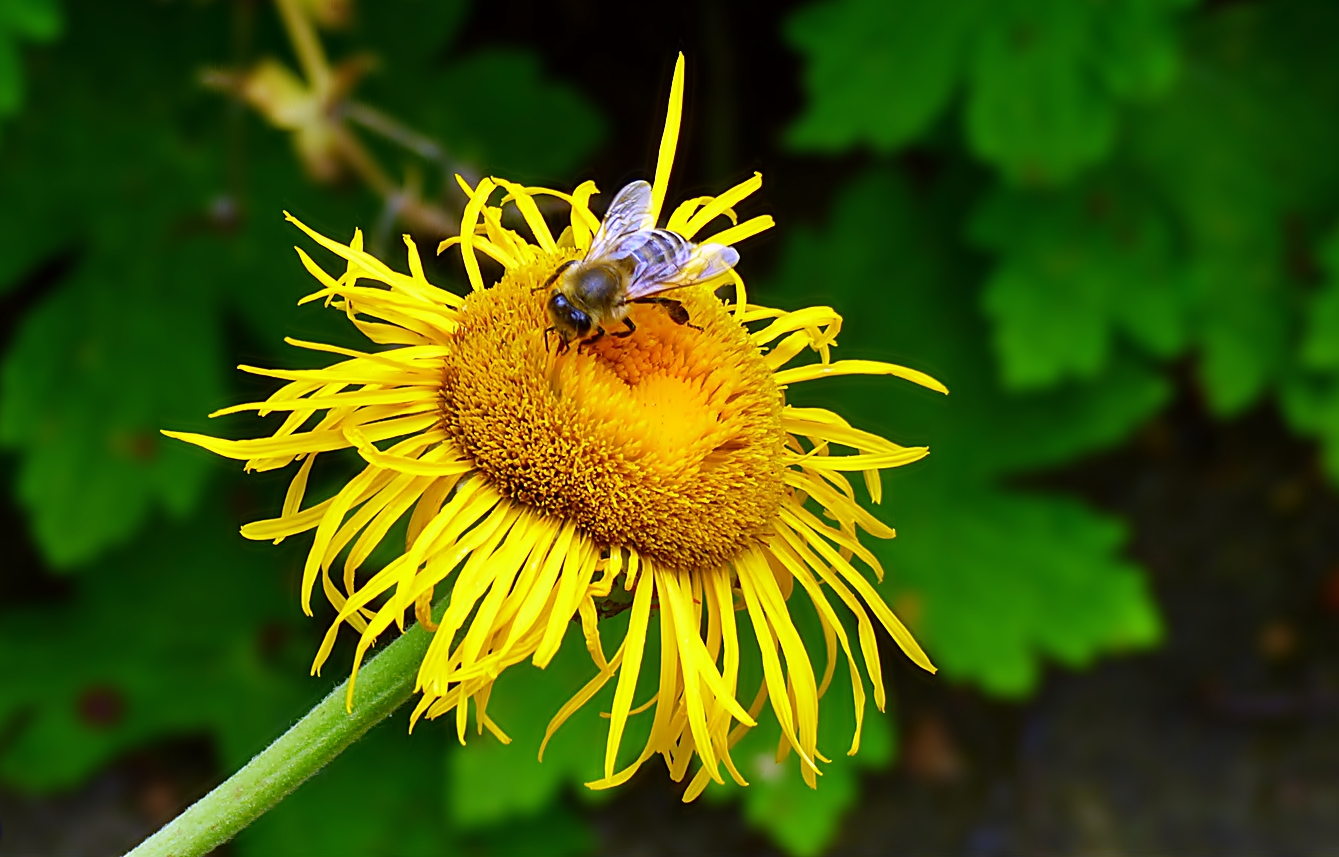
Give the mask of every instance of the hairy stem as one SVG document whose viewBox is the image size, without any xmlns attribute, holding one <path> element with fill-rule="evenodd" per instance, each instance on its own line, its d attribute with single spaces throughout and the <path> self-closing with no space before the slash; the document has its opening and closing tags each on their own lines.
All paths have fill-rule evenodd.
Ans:
<svg viewBox="0 0 1339 857">
<path fill-rule="evenodd" d="M 360 669 L 351 713 L 346 710 L 347 680 L 249 763 L 130 852 L 126 857 L 199 857 L 233 838 L 238 832 L 275 805 L 365 733 L 407 701 L 412 694 L 416 674 L 432 636 L 416 624 Z"/>
</svg>

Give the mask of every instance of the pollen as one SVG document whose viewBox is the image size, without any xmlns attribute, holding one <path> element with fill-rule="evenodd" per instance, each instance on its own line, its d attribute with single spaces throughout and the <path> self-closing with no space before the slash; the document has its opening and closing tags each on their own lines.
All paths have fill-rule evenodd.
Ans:
<svg viewBox="0 0 1339 857">
<path fill-rule="evenodd" d="M 518 503 L 570 520 L 603 547 L 629 546 L 666 567 L 700 571 L 717 568 L 765 539 L 784 495 L 782 396 L 757 348 L 715 295 L 698 288 L 675 293 L 690 314 L 689 325 L 676 324 L 658 305 L 633 305 L 630 314 L 637 330 L 626 338 L 607 335 L 592 345 L 557 353 L 556 340 L 546 343 L 548 293 L 541 285 L 565 258 L 560 252 L 511 271 L 493 288 L 472 293 L 461 308 L 459 326 L 447 345 L 442 386 L 442 419 L 445 432 L 502 493 Z"/>
</svg>

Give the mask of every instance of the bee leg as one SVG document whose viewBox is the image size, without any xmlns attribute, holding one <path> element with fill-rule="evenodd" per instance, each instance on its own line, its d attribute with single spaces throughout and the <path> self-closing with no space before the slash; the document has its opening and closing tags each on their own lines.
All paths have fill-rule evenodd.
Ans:
<svg viewBox="0 0 1339 857">
<path fill-rule="evenodd" d="M 591 346 L 598 342 L 605 336 L 606 332 L 603 327 L 597 327 L 597 331 L 594 335 L 587 339 L 582 341 L 578 346 L 578 350 L 580 353 L 581 348 Z"/>
<path fill-rule="evenodd" d="M 568 342 L 554 326 L 550 326 L 544 330 L 545 347 L 546 353 L 549 349 L 551 344 L 550 339 L 550 334 L 558 333 L 558 344 L 556 353 L 560 355 L 566 353 L 570 347 Z"/>
<path fill-rule="evenodd" d="M 671 320 L 680 325 L 686 325 L 697 330 L 703 330 L 700 326 L 690 323 L 689 313 L 680 301 L 674 299 L 662 297 L 650 297 L 637 299 L 632 302 L 639 303 L 657 304 L 664 308 Z"/>
<path fill-rule="evenodd" d="M 633 334 L 636 330 L 636 326 L 629 317 L 624 317 L 623 322 L 627 329 L 613 334 L 611 335 L 618 338 L 624 338 Z"/>
<path fill-rule="evenodd" d="M 576 262 L 576 260 L 568 260 L 560 265 L 546 280 L 543 285 L 532 289 L 532 294 L 541 291 L 549 289 L 556 280 L 565 270 Z"/>
</svg>

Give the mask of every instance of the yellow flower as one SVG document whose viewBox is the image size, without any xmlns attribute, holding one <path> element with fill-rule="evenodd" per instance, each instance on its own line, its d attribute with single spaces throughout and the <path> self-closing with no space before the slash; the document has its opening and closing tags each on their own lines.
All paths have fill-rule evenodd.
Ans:
<svg viewBox="0 0 1339 857">
<path fill-rule="evenodd" d="M 633 306 L 636 334 L 566 351 L 545 346 L 547 281 L 562 262 L 582 257 L 600 223 L 587 204 L 596 187 L 588 181 L 570 194 L 488 178 L 469 188 L 458 244 L 473 292 L 463 298 L 427 282 L 415 244 L 407 237 L 409 274 L 397 273 L 363 250 L 360 233 L 346 246 L 297 226 L 348 264 L 337 279 L 297 251 L 322 288 L 310 296 L 342 310 L 372 343 L 394 347 L 364 352 L 294 341 L 347 359 L 316 371 L 243 370 L 291 382 L 265 401 L 221 410 L 289 413 L 272 437 L 237 441 L 168 433 L 263 471 L 301 461 L 278 517 L 244 526 L 247 538 L 277 540 L 315 529 L 301 584 L 305 612 L 317 579 L 338 613 L 314 661 L 319 669 L 345 622 L 360 631 L 353 673 L 371 644 L 410 610 L 435 635 L 418 673 L 415 720 L 454 712 L 462 742 L 472 699 L 478 728 L 508 740 L 487 714 L 488 695 L 501 672 L 526 659 L 543 668 L 555 656 L 569 622 L 578 617 L 597 675 L 553 717 L 548 735 L 616 676 L 602 778 L 587 785 L 600 789 L 620 784 L 656 752 L 664 756 L 674 780 L 682 780 L 694 756 L 701 761 L 684 800 L 727 775 L 743 784 L 729 751 L 770 702 L 787 746 L 800 755 L 804 780 L 813 787 L 822 757 L 817 746 L 819 704 L 842 650 L 850 672 L 857 720 L 850 753 L 857 751 L 866 691 L 856 655 L 833 598 L 855 617 L 858 647 L 879 709 L 885 702 L 874 623 L 879 622 L 918 665 L 934 668 L 855 562 L 883 574 L 856 530 L 887 539 L 895 533 L 860 506 L 844 473 L 861 472 L 873 501 L 880 500 L 879 470 L 915 461 L 927 453 L 854 428 L 832 411 L 786 405 L 786 386 L 842 373 L 895 375 L 947 393 L 940 383 L 914 370 L 879 362 L 829 359 L 842 318 L 827 306 L 785 311 L 748 304 L 738 274 L 679 292 L 693 325 L 676 324 L 657 306 Z M 685 201 L 664 225 L 691 240 L 761 186 L 757 175 L 720 196 Z M 352 448 L 365 461 L 364 469 L 330 499 L 303 508 L 308 478 L 318 454 Z M 659 222 L 679 128 L 683 83 L 680 57 L 653 187 L 653 218 Z M 826 670 L 819 677 L 787 606 L 796 582 L 815 608 L 827 647 Z M 408 514 L 405 553 L 361 582 L 358 572 L 374 547 Z M 658 690 L 648 704 L 633 705 L 655 613 L 659 630 Z M 649 739 L 631 764 L 617 768 L 627 720 L 654 705 Z M 748 621 L 763 677 L 741 698 L 741 625 Z M 568 203 L 571 221 L 555 239 L 535 202 L 543 194 Z M 627 632 L 610 655 L 601 638 L 602 614 L 628 609 Z M 728 246 L 773 225 L 762 215 L 709 236 Z M 529 240 L 503 224 L 505 204 L 512 203 L 531 234 Z M 501 280 L 487 288 L 480 255 L 502 265 Z M 727 306 L 710 289 L 733 281 L 738 301 Z M 437 591 L 451 577 L 444 615 L 430 615 Z M 819 363 L 789 366 L 806 348 L 819 354 Z M 329 575 L 342 554 L 342 589 Z"/>
</svg>

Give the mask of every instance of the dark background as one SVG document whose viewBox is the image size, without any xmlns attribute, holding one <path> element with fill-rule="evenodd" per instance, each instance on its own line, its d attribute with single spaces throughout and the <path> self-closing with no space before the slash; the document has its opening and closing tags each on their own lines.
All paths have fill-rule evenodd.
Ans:
<svg viewBox="0 0 1339 857">
<path fill-rule="evenodd" d="M 889 496 L 877 513 L 900 530 L 897 541 L 877 547 L 891 574 L 882 589 L 942 669 L 929 678 L 884 646 L 892 700 L 853 760 L 836 751 L 818 791 L 745 765 L 753 784 L 685 805 L 656 764 L 611 796 L 581 788 L 604 737 L 598 721 L 573 719 L 540 766 L 532 756 L 549 715 L 586 677 L 579 657 L 500 686 L 495 713 L 517 742 L 455 747 L 434 723 L 408 737 L 394 717 L 224 850 L 234 854 L 1141 853 L 1331 853 L 1339 828 L 1339 531 L 1334 479 L 1339 473 L 1339 59 L 1339 8 L 1326 0 L 1062 0 L 631 4 L 397 0 L 310 4 L 331 62 L 375 56 L 349 93 L 324 104 L 308 128 L 352 134 L 379 164 L 386 185 L 318 146 L 296 155 L 294 133 L 245 91 L 263 57 L 298 68 L 274 5 L 260 0 L 107 4 L 84 0 L 0 0 L 0 532 L 0 854 L 114 854 L 126 849 L 237 768 L 341 678 L 344 648 L 321 679 L 306 674 L 327 614 L 302 618 L 296 596 L 302 545 L 247 544 L 235 530 L 278 506 L 284 484 L 160 439 L 159 427 L 245 435 L 257 425 L 207 423 L 204 413 L 269 390 L 231 365 L 304 365 L 282 336 L 354 343 L 332 314 L 293 305 L 309 288 L 281 210 L 343 240 L 361 225 L 373 249 L 401 269 L 400 230 L 431 247 L 462 204 L 447 171 L 510 176 L 567 190 L 588 177 L 607 192 L 652 170 L 675 53 L 687 56 L 685 124 L 671 197 L 716 193 L 760 170 L 766 183 L 740 214 L 773 213 L 779 226 L 741 248 L 754 301 L 790 307 L 827 302 L 847 316 L 841 356 L 896 360 L 937 375 L 954 391 L 947 401 L 883 380 L 835 380 L 806 395 L 899 442 L 931 444 L 932 458 L 885 478 Z M 370 132 L 351 103 L 395 118 L 416 135 Z M 459 288 L 458 270 L 441 261 L 429 276 Z M 419 186 L 418 215 L 399 193 Z"/>
</svg>

